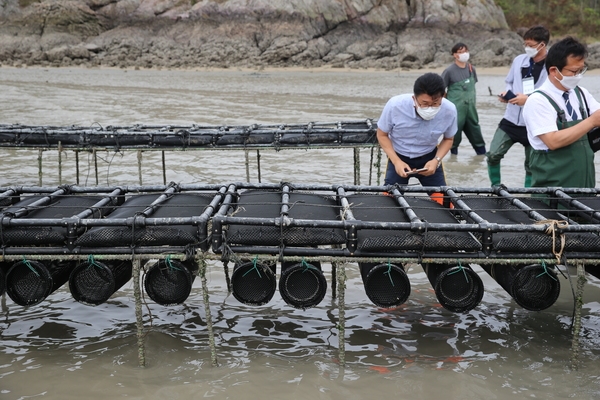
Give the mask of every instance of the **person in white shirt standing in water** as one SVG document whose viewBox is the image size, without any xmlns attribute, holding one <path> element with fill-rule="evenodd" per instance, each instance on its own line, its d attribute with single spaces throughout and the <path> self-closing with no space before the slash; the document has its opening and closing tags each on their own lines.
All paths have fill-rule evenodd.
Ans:
<svg viewBox="0 0 600 400">
<path fill-rule="evenodd" d="M 524 162 L 525 178 L 524 187 L 531 186 L 530 158 L 531 148 L 527 136 L 527 132 L 523 115 L 523 107 L 529 96 L 535 89 L 540 87 L 547 77 L 547 73 L 544 66 L 550 37 L 550 33 L 544 26 L 534 26 L 525 32 L 523 36 L 525 53 L 518 56 L 514 59 L 505 81 L 506 85 L 505 90 L 500 95 L 499 100 L 507 104 L 504 116 L 494 134 L 489 150 L 486 155 L 489 178 L 492 186 L 501 185 L 501 160 L 515 143 L 519 143 L 524 146 L 525 158 Z"/>
<path fill-rule="evenodd" d="M 594 188 L 596 184 L 594 160 L 594 155 L 586 134 L 594 128 L 600 126 L 600 105 L 587 90 L 578 85 L 587 69 L 585 64 L 587 51 L 584 45 L 572 37 L 568 37 L 552 45 L 546 58 L 546 68 L 548 78 L 539 89 L 530 95 L 524 107 L 523 112 L 529 141 L 533 149 L 530 158 L 530 165 L 533 187 L 567 187 Z"/>
</svg>

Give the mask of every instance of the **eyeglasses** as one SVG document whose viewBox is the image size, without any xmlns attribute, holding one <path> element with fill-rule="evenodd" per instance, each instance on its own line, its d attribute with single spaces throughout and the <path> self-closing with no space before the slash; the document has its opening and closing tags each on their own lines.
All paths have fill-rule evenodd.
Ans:
<svg viewBox="0 0 600 400">
<path fill-rule="evenodd" d="M 443 97 L 439 97 L 435 98 L 433 97 L 431 102 L 428 101 L 424 102 L 426 104 L 421 104 L 421 102 L 415 98 L 414 97 L 415 103 L 415 105 L 421 108 L 433 107 L 437 107 L 441 106 L 442 101 Z"/>
<path fill-rule="evenodd" d="M 587 70 L 588 68 L 589 67 L 585 66 L 584 67 L 578 70 L 574 71 L 570 69 L 563 68 L 563 70 L 570 72 L 574 75 L 572 76 L 580 76 L 584 74 Z"/>
<path fill-rule="evenodd" d="M 543 42 L 534 43 L 528 42 L 530 43 L 524 42 L 523 41 L 523 46 L 526 47 L 536 48 Z"/>
</svg>

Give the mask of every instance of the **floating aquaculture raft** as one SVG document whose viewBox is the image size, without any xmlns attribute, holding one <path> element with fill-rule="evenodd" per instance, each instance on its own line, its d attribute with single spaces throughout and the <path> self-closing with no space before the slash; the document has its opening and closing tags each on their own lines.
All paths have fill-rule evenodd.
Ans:
<svg viewBox="0 0 600 400">
<path fill-rule="evenodd" d="M 464 312 L 476 307 L 484 294 L 483 282 L 470 266 L 476 262 L 488 273 L 524 308 L 541 311 L 554 303 L 560 290 L 555 266 L 580 261 L 595 275 L 600 261 L 600 198 L 596 189 L 476 188 L 283 184 L 251 184 L 234 183 L 222 185 L 173 185 L 114 187 L 6 187 L 0 195 L 0 242 L 3 254 L 1 288 L 17 305 L 36 305 L 69 280 L 72 297 L 86 304 L 101 304 L 131 278 L 134 258 L 146 263 L 144 287 L 150 298 L 160 304 L 177 304 L 186 300 L 202 259 L 219 259 L 234 265 L 229 288 L 240 302 L 256 306 L 268 303 L 277 289 L 277 268 L 280 268 L 278 289 L 283 299 L 292 307 L 307 308 L 318 305 L 327 291 L 327 280 L 321 267 L 322 262 L 357 262 L 368 298 L 378 307 L 400 306 L 410 296 L 410 283 L 405 270 L 407 264 L 421 264 L 442 306 L 454 312 Z"/>
</svg>

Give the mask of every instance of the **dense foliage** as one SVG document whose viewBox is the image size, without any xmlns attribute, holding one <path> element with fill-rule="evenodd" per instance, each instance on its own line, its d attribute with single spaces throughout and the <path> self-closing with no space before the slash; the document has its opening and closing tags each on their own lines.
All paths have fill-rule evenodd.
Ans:
<svg viewBox="0 0 600 400">
<path fill-rule="evenodd" d="M 600 39 L 600 0 L 495 0 L 497 4 L 503 9 L 509 26 L 515 30 L 521 27 L 528 27 L 538 24 L 546 26 L 551 32 L 553 37 L 568 35 L 575 35 L 583 39 Z"/>
</svg>

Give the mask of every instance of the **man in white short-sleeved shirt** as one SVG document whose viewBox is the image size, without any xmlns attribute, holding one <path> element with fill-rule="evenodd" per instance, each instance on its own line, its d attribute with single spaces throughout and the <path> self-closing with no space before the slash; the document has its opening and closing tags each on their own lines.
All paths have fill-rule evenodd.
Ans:
<svg viewBox="0 0 600 400">
<path fill-rule="evenodd" d="M 584 45 L 569 36 L 553 45 L 548 52 L 546 60 L 547 79 L 538 91 L 531 94 L 523 109 L 523 113 L 530 143 L 533 149 L 530 162 L 533 187 L 596 187 L 594 160 L 594 156 L 587 138 L 587 132 L 600 125 L 600 105 L 587 90 L 577 86 L 586 70 L 585 61 L 588 53 Z"/>
<path fill-rule="evenodd" d="M 441 161 L 453 145 L 453 138 L 457 130 L 457 114 L 456 107 L 451 102 L 444 98 L 445 86 L 442 78 L 438 74 L 428 73 L 421 76 L 415 81 L 413 94 L 404 94 L 393 97 L 386 104 L 378 121 L 377 137 L 381 147 L 388 157 L 388 162 L 385 180 L 386 185 L 398 184 L 403 185 L 408 184 L 410 176 L 416 177 L 423 186 L 445 186 L 446 182 Z"/>
</svg>

